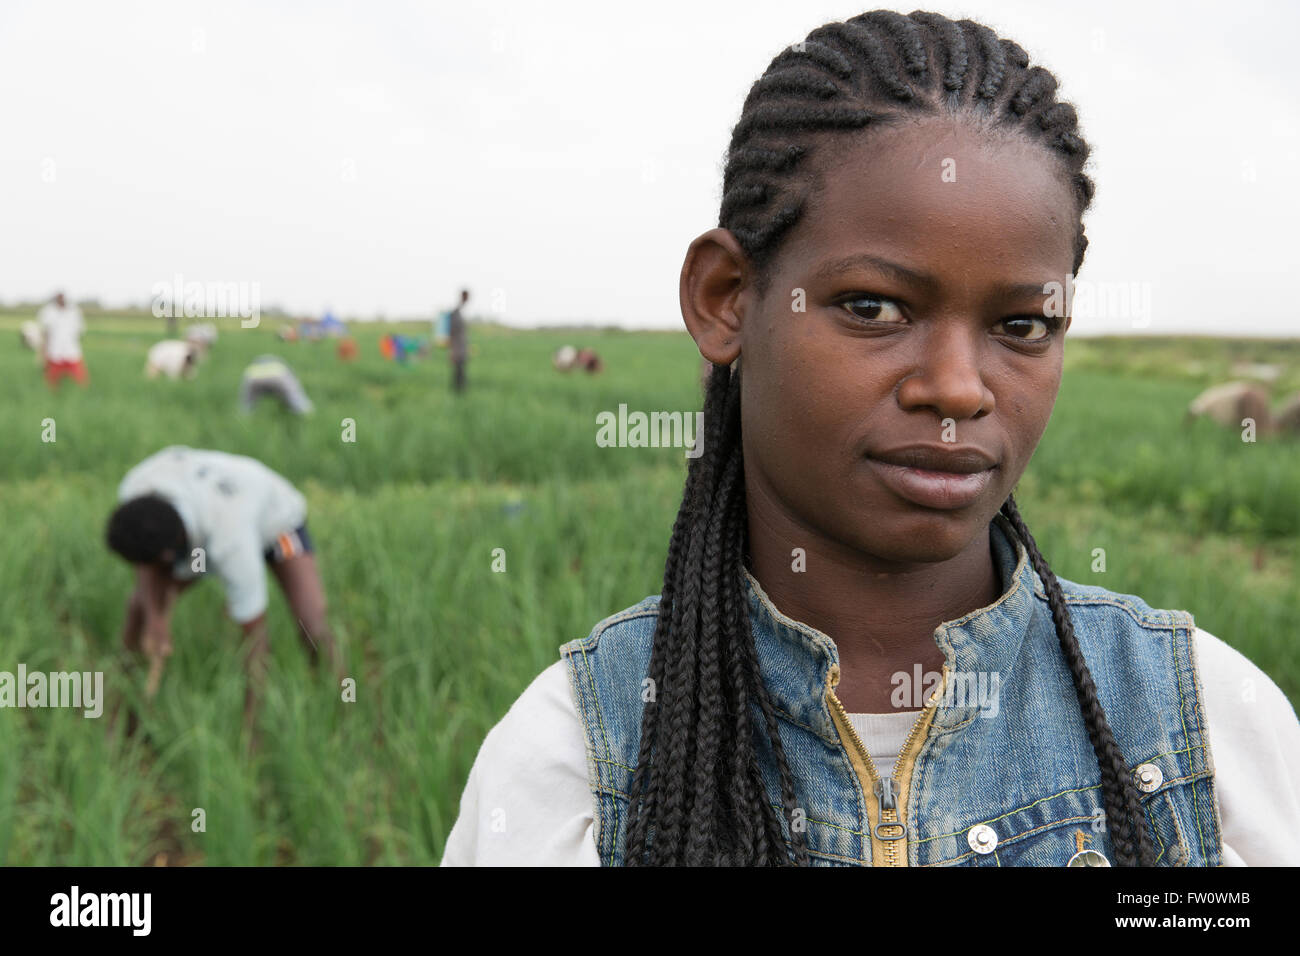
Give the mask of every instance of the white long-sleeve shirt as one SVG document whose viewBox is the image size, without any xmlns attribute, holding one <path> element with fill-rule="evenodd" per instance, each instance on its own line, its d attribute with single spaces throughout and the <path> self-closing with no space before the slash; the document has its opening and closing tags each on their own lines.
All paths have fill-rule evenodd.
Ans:
<svg viewBox="0 0 1300 956">
<path fill-rule="evenodd" d="M 459 816 L 449 836 L 442 865 L 599 865 L 592 791 L 588 781 L 584 730 L 570 691 L 564 661 L 556 661 L 532 682 L 483 742 L 463 792 Z M 1203 706 L 1222 824 L 1223 863 L 1230 866 L 1300 865 L 1300 724 L 1287 698 L 1271 679 L 1239 652 L 1205 630 L 1195 630 L 1195 655 L 1204 692 Z M 913 711 L 878 715 L 849 715 L 880 771 L 888 774 L 917 716 Z"/>
<path fill-rule="evenodd" d="M 173 506 L 182 520 L 190 549 L 203 549 L 205 571 L 215 573 L 226 589 L 228 613 L 235 622 L 248 623 L 266 611 L 268 596 L 263 552 L 276 543 L 280 535 L 294 531 L 306 521 L 307 500 L 287 480 L 255 459 L 217 451 L 170 446 L 142 461 L 128 472 L 118 487 L 118 499 L 121 503 L 142 495 L 159 495 Z M 179 556 L 172 569 L 172 576 L 182 580 L 196 577 L 193 551 Z"/>
<path fill-rule="evenodd" d="M 50 301 L 38 311 L 37 321 L 43 332 L 46 357 L 49 361 L 66 362 L 81 360 L 83 356 L 79 340 L 85 329 L 84 318 L 79 308 L 71 303 L 61 307 Z"/>
</svg>

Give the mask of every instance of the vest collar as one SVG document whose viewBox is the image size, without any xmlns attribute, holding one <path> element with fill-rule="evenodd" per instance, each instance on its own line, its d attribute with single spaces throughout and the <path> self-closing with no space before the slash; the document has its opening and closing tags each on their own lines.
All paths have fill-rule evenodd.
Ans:
<svg viewBox="0 0 1300 956">
<path fill-rule="evenodd" d="M 935 629 L 934 640 L 944 655 L 949 676 L 944 687 L 951 695 L 935 713 L 934 726 L 952 728 L 980 713 L 980 702 L 954 685 L 953 674 L 960 674 L 969 687 L 997 687 L 1008 680 L 1036 609 L 1035 587 L 1043 587 L 1029 560 L 1027 550 L 1008 520 L 999 513 L 990 524 L 993 553 L 1004 591 L 997 601 Z M 773 705 L 790 719 L 809 728 L 830 742 L 839 742 L 837 735 L 825 695 L 830 668 L 840 662 L 835 642 L 823 632 L 787 616 L 777 609 L 747 568 L 744 572 L 752 631 Z"/>
</svg>

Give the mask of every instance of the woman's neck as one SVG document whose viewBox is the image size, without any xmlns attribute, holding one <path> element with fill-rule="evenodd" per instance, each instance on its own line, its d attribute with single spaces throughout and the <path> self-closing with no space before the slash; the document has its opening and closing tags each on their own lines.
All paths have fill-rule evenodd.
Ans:
<svg viewBox="0 0 1300 956">
<path fill-rule="evenodd" d="M 940 671 L 945 660 L 932 635 L 938 626 L 996 602 L 1004 590 L 989 533 L 977 536 L 965 549 L 951 559 L 939 563 L 896 565 L 847 549 L 841 544 L 810 534 L 806 527 L 795 527 L 750 504 L 750 569 L 776 607 L 785 615 L 821 631 L 835 642 L 840 657 L 841 679 L 836 694 L 849 712 L 881 713 L 917 709 L 910 694 L 901 709 L 890 702 L 897 685 L 893 675 L 903 673 L 911 680 L 916 664 L 926 673 Z"/>
</svg>

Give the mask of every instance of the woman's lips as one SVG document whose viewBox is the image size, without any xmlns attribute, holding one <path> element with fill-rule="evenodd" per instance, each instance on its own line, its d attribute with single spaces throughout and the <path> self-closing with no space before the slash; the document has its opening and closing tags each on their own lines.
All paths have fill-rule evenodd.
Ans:
<svg viewBox="0 0 1300 956">
<path fill-rule="evenodd" d="M 885 485 L 905 500 L 924 507 L 946 510 L 960 509 L 977 501 L 987 488 L 993 476 L 994 467 L 971 473 L 963 473 L 927 470 L 886 463 L 873 458 L 866 458 Z"/>
</svg>

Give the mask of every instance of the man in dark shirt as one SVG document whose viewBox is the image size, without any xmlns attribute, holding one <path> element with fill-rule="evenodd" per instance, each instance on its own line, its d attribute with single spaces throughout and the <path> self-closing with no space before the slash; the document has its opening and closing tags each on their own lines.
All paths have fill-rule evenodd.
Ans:
<svg viewBox="0 0 1300 956">
<path fill-rule="evenodd" d="M 461 312 L 469 298 L 469 290 L 463 289 L 460 295 L 460 301 L 450 313 L 448 334 L 449 342 L 449 353 L 453 369 L 453 378 L 452 387 L 455 392 L 463 392 L 465 385 L 465 370 L 468 354 L 465 320 Z"/>
</svg>

